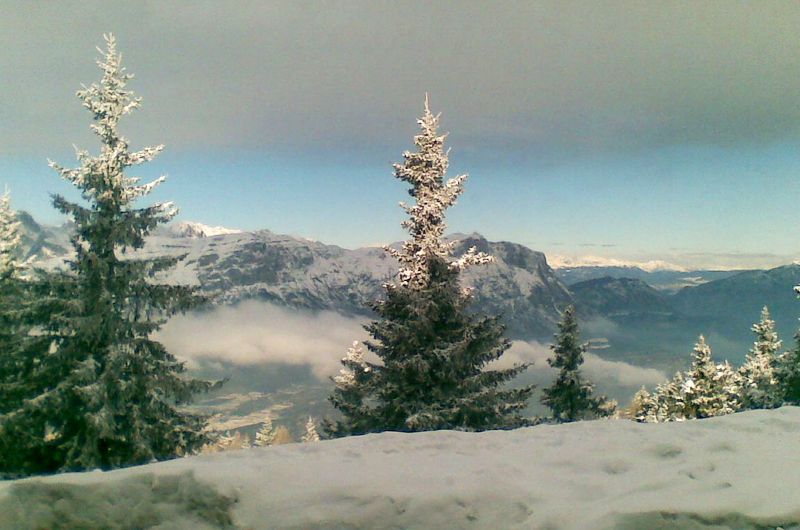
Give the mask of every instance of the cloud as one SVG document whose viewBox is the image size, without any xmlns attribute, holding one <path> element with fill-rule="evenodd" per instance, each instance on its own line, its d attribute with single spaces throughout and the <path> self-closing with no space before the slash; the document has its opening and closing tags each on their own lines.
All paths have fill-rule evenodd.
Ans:
<svg viewBox="0 0 800 530">
<path fill-rule="evenodd" d="M 666 375 L 658 369 L 641 367 L 620 361 L 608 361 L 588 351 L 584 356 L 582 371 L 587 379 L 595 383 L 597 392 L 618 400 L 623 406 L 641 386 L 653 387 L 667 379 Z M 547 360 L 552 354 L 550 347 L 534 341 L 514 341 L 511 347 L 498 362 L 493 363 L 492 368 L 507 368 L 517 363 L 534 362 L 525 375 L 525 379 L 537 384 L 539 390 L 552 384 L 558 371 L 547 364 Z"/>
<path fill-rule="evenodd" d="M 353 341 L 367 338 L 361 326 L 364 321 L 329 311 L 315 313 L 289 309 L 261 302 L 249 301 L 233 306 L 222 306 L 203 313 L 194 313 L 172 318 L 159 333 L 158 338 L 171 351 L 191 366 L 227 363 L 238 365 L 255 365 L 271 363 L 279 363 L 293 365 L 308 365 L 320 380 L 339 371 L 339 361 Z"/>
<path fill-rule="evenodd" d="M 317 379 L 324 382 L 341 368 L 339 361 L 353 341 L 367 339 L 367 334 L 362 328 L 363 320 L 345 316 L 330 311 L 312 312 L 290 309 L 256 301 L 249 301 L 235 306 L 220 306 L 209 312 L 190 314 L 174 318 L 165 325 L 157 337 L 178 357 L 188 361 L 190 366 L 212 366 L 216 363 L 255 367 L 272 363 L 310 367 Z M 598 391 L 619 400 L 626 400 L 643 385 L 652 386 L 665 380 L 666 376 L 658 370 L 640 367 L 617 361 L 607 361 L 588 351 L 585 357 L 584 372 L 589 379 L 597 384 Z M 538 385 L 540 389 L 552 383 L 556 373 L 545 361 L 551 354 L 549 347 L 534 341 L 513 341 L 512 346 L 491 368 L 506 368 L 518 363 L 534 362 L 524 376 L 524 380 Z"/>
<path fill-rule="evenodd" d="M 98 77 L 92 58 L 104 32 L 115 31 L 129 68 L 138 76 L 131 85 L 144 97 L 144 111 L 131 120 L 131 137 L 163 140 L 173 147 L 288 147 L 295 150 L 396 144 L 407 139 L 425 92 L 430 92 L 434 107 L 445 111 L 445 126 L 453 132 L 453 143 L 465 152 L 483 150 L 502 159 L 509 150 L 540 159 L 574 160 L 575 153 L 642 150 L 683 143 L 736 145 L 769 141 L 796 133 L 800 117 L 798 32 L 800 13 L 792 2 L 733 3 L 729 2 L 666 3 L 616 2 L 508 2 L 489 8 L 485 2 L 354 2 L 325 4 L 310 2 L 129 2 L 81 1 L 59 3 L 59 10 L 44 2 L 9 3 L 0 22 L 0 71 L 15 73 L 4 78 L 0 99 L 4 125 L 0 133 L 0 149 L 12 151 L 41 148 L 47 153 L 75 139 L 83 111 L 74 99 L 74 90 Z"/>
</svg>

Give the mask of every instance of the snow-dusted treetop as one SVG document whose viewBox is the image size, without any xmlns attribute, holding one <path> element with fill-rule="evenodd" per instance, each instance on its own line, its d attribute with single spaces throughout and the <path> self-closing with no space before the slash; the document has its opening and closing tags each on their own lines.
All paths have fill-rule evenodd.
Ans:
<svg viewBox="0 0 800 530">
<path fill-rule="evenodd" d="M 125 88 L 134 75 L 126 73 L 121 63 L 122 56 L 117 53 L 115 36 L 106 33 L 105 38 L 107 50 L 98 49 L 102 56 L 96 63 L 103 72 L 100 84 L 95 83 L 77 92 L 77 96 L 83 101 L 83 105 L 94 114 L 94 122 L 89 127 L 101 139 L 102 147 L 99 156 L 91 156 L 88 151 L 75 148 L 80 167 L 73 169 L 65 168 L 52 161 L 48 162 L 62 177 L 81 189 L 83 198 L 90 201 L 96 201 L 100 206 L 123 207 L 148 194 L 166 179 L 164 175 L 147 184 L 139 185 L 139 178 L 125 175 L 123 169 L 153 160 L 163 150 L 164 146 L 146 147 L 139 151 L 129 152 L 127 139 L 118 133 L 117 126 L 121 117 L 130 113 L 140 106 L 141 99 Z M 166 222 L 178 213 L 172 202 L 162 202 L 148 209 L 161 214 L 160 222 Z"/>
<path fill-rule="evenodd" d="M 301 441 L 306 443 L 313 442 L 320 442 L 320 437 L 316 428 L 316 424 L 313 418 L 309 416 L 306 426 L 306 432 Z"/>
<path fill-rule="evenodd" d="M 426 95 L 424 113 L 418 121 L 422 133 L 413 138 L 419 152 L 404 152 L 404 164 L 394 164 L 395 177 L 410 184 L 409 194 L 416 200 L 412 205 L 401 202 L 401 206 L 410 216 L 401 225 L 411 233 L 412 238 L 404 242 L 400 250 L 384 247 L 390 254 L 398 259 L 401 265 L 398 276 L 401 285 L 413 288 L 425 287 L 429 273 L 428 258 L 437 257 L 447 260 L 452 268 L 462 270 L 473 264 L 491 263 L 493 257 L 478 251 L 473 247 L 457 260 L 451 259 L 454 243 L 444 241 L 445 210 L 455 204 L 458 196 L 463 192 L 463 183 L 468 175 L 460 175 L 446 181 L 444 177 L 449 166 L 448 153 L 444 148 L 445 135 L 438 135 L 439 116 L 431 113 Z"/>
<path fill-rule="evenodd" d="M 356 380 L 355 368 L 368 372 L 370 368 L 364 360 L 363 356 L 364 352 L 358 341 L 354 341 L 351 347 L 348 348 L 345 355 L 342 360 L 344 365 L 340 370 L 339 374 L 332 378 L 336 385 L 344 388 L 354 385 Z"/>
<path fill-rule="evenodd" d="M 10 205 L 10 193 L 7 188 L 4 193 L 0 198 L 0 277 L 6 277 L 15 273 L 18 267 L 15 255 L 16 250 L 20 243 L 20 239 L 19 228 L 20 224 L 15 214 Z"/>
</svg>

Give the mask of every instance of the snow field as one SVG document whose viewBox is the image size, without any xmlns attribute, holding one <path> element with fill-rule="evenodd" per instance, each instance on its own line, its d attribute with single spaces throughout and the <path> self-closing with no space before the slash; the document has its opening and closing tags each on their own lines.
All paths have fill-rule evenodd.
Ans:
<svg viewBox="0 0 800 530">
<path fill-rule="evenodd" d="M 569 529 L 800 528 L 800 407 L 785 407 L 776 410 L 747 412 L 703 420 L 645 425 L 623 420 L 603 420 L 480 433 L 441 431 L 414 434 L 386 433 L 305 444 L 294 444 L 199 456 L 109 472 L 79 473 L 0 483 L 0 527 L 26 530 L 34 526 L 9 526 L 9 506 L 25 514 L 18 492 L 20 486 L 37 481 L 43 484 L 97 485 L 121 495 L 143 495 L 149 489 L 116 487 L 122 480 L 152 480 L 147 474 L 176 477 L 192 471 L 200 485 L 213 485 L 221 497 L 236 499 L 230 509 L 237 528 L 248 529 Z M 226 528 L 215 500 L 215 519 L 199 522 L 197 511 L 160 508 L 174 518 L 155 528 Z M 125 500 L 126 504 L 140 506 L 160 500 L 146 497 Z M 37 510 L 54 509 L 58 502 L 52 499 L 49 505 L 38 504 Z M 74 503 L 74 510 L 85 510 L 85 504 Z M 62 502 L 61 510 L 71 509 Z"/>
</svg>

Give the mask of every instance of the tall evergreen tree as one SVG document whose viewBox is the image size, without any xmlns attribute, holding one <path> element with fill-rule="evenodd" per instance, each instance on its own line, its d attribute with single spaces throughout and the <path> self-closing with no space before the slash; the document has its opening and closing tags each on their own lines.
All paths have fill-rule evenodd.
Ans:
<svg viewBox="0 0 800 530">
<path fill-rule="evenodd" d="M 784 403 L 794 405 L 800 405 L 800 331 L 795 333 L 795 347 L 779 355 L 776 365 L 776 378 L 780 387 Z M 796 295 L 800 298 L 800 285 L 793 288 Z"/>
<path fill-rule="evenodd" d="M 33 369 L 35 356 L 31 352 L 43 348 L 43 340 L 30 332 L 32 327 L 29 323 L 32 295 L 31 283 L 21 277 L 21 268 L 18 258 L 19 245 L 21 240 L 19 230 L 20 224 L 11 208 L 9 191 L 0 198 L 0 416 L 17 406 L 27 397 L 30 386 L 29 380 Z"/>
<path fill-rule="evenodd" d="M 414 200 L 413 204 L 400 203 L 410 217 L 402 223 L 412 236 L 398 249 L 385 249 L 400 262 L 397 284 L 386 284 L 385 298 L 373 306 L 380 318 L 364 327 L 373 339 L 364 344 L 381 362 L 369 363 L 354 350 L 342 361 L 345 369 L 335 380 L 336 386 L 330 400 L 343 416 L 343 421 L 325 424 L 328 433 L 335 436 L 388 430 L 415 431 L 442 429 L 478 430 L 515 427 L 525 423 L 520 414 L 533 388 L 504 389 L 500 387 L 525 369 L 525 364 L 502 370 L 487 370 L 487 364 L 501 357 L 510 345 L 497 318 L 469 313 L 471 297 L 459 284 L 459 272 L 471 265 L 491 262 L 491 257 L 472 248 L 457 260 L 453 256 L 453 244 L 444 240 L 445 212 L 462 192 L 466 174 L 444 181 L 449 162 L 444 146 L 445 136 L 437 133 L 439 117 L 431 113 L 426 99 L 424 113 L 419 122 L 421 133 L 413 138 L 418 152 L 404 152 L 404 164 L 394 164 L 396 178 L 410 185 L 409 194 Z"/>
<path fill-rule="evenodd" d="M 0 473 L 7 476 L 15 476 L 24 471 L 27 458 L 32 450 L 35 455 L 34 461 L 42 461 L 48 456 L 42 450 L 37 454 L 33 447 L 42 448 L 44 432 L 38 433 L 27 424 L 18 421 L 13 427 L 6 420 L 9 414 L 23 406 L 26 400 L 36 395 L 36 376 L 43 358 L 48 354 L 50 341 L 46 334 L 41 333 L 41 326 L 34 327 L 34 323 L 44 321 L 46 317 L 47 290 L 27 275 L 23 277 L 18 255 L 20 240 L 19 225 L 15 213 L 11 210 L 9 192 L 0 199 Z M 27 448 L 20 452 L 21 447 Z"/>
<path fill-rule="evenodd" d="M 19 231 L 20 223 L 11 207 L 10 198 L 10 193 L 7 189 L 4 194 L 0 197 L 0 279 L 16 276 L 20 268 L 18 257 L 19 246 L 21 241 L 21 237 Z"/>
<path fill-rule="evenodd" d="M 615 409 L 615 405 L 603 396 L 593 397 L 594 385 L 584 379 L 579 367 L 585 362 L 583 356 L 587 347 L 580 342 L 578 326 L 573 306 L 568 306 L 564 312 L 558 326 L 559 330 L 556 336 L 556 343 L 550 346 L 555 356 L 548 358 L 548 365 L 560 370 L 553 385 L 543 390 L 542 403 L 551 409 L 553 417 L 558 422 L 568 422 L 611 415 Z"/>
<path fill-rule="evenodd" d="M 37 391 L 18 408 L 2 417 L 0 439 L 22 431 L 29 432 L 31 445 L 21 446 L 19 462 L 26 462 L 27 472 L 117 467 L 173 457 L 200 448 L 207 439 L 203 431 L 206 419 L 180 409 L 195 393 L 209 389 L 210 383 L 184 377 L 185 366 L 151 336 L 169 316 L 202 302 L 191 288 L 158 284 L 158 277 L 177 263 L 173 258 L 142 258 L 135 253 L 155 227 L 170 220 L 178 211 L 168 202 L 137 208 L 134 204 L 164 181 L 164 176 L 142 186 L 124 171 L 156 158 L 163 145 L 130 152 L 128 141 L 118 133 L 118 121 L 138 107 L 142 101 L 125 88 L 132 76 L 123 69 L 113 36 L 105 36 L 107 48 L 97 63 L 103 73 L 101 81 L 76 93 L 93 116 L 92 131 L 101 139 L 99 155 L 77 150 L 78 168 L 68 169 L 51 162 L 51 167 L 80 190 L 85 206 L 55 195 L 54 207 L 73 218 L 77 230 L 72 242 L 76 253 L 68 271 L 49 281 L 50 311 L 41 331 L 51 339 L 50 352 L 42 358 L 33 377 Z"/>
<path fill-rule="evenodd" d="M 800 405 L 800 330 L 795 335 L 795 347 L 779 355 L 776 365 L 775 371 L 775 375 L 779 385 L 783 403 L 794 405 Z"/>
<path fill-rule="evenodd" d="M 774 322 L 771 318 L 767 306 L 762 309 L 760 322 L 754 325 L 752 329 L 757 339 L 753 347 L 748 353 L 744 363 L 739 371 L 742 388 L 741 395 L 743 408 L 749 409 L 758 408 L 772 408 L 779 407 L 783 402 L 784 397 L 778 377 L 779 371 L 779 351 L 781 347 L 781 342 L 778 337 Z"/>
</svg>

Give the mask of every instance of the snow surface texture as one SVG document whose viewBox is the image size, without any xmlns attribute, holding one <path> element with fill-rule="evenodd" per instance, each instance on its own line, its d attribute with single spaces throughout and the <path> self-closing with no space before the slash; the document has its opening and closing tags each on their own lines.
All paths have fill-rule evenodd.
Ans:
<svg viewBox="0 0 800 530">
<path fill-rule="evenodd" d="M 237 529 L 610 529 L 725 529 L 800 528 L 800 408 L 786 407 L 777 410 L 755 411 L 708 419 L 666 424 L 642 424 L 621 420 L 605 420 L 480 433 L 444 431 L 413 434 L 387 433 L 304 444 L 295 444 L 212 454 L 106 473 L 92 472 L 0 483 L 0 527 L 27 530 L 39 527 L 8 518 L 28 513 L 29 520 L 49 521 L 91 516 L 107 522 L 109 504 L 82 501 L 88 486 L 120 497 L 111 506 L 135 506 L 139 512 L 156 503 L 158 512 L 173 517 L 156 529 L 227 528 L 226 514 L 230 512 Z M 182 494 L 160 491 L 169 482 L 182 489 Z M 158 496 L 141 484 L 157 484 Z M 202 493 L 195 503 L 187 503 L 194 491 Z M 203 489 L 203 484 L 215 486 L 216 494 Z M 60 511 L 58 519 L 48 515 Z"/>
</svg>

